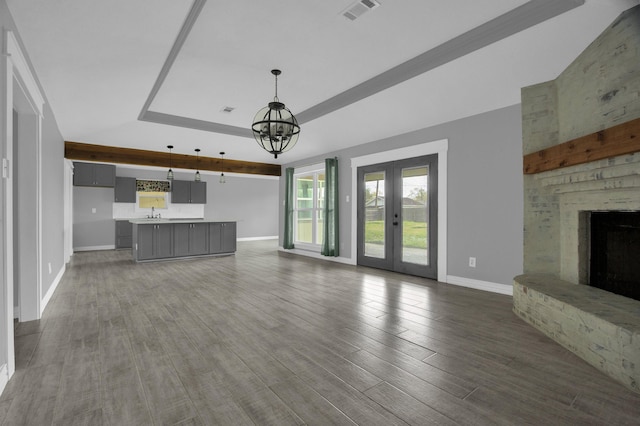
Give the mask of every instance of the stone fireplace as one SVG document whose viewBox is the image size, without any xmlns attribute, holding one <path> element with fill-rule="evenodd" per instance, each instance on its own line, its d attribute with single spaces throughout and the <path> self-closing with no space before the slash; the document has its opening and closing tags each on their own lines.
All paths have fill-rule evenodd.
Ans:
<svg viewBox="0 0 640 426">
<path fill-rule="evenodd" d="M 640 5 L 625 11 L 555 80 L 522 89 L 524 176 L 524 274 L 514 280 L 514 312 L 528 322 L 602 371 L 615 378 L 636 392 L 640 392 L 640 302 L 589 286 L 590 262 L 590 219 L 593 212 L 614 211 L 640 211 Z"/>
<path fill-rule="evenodd" d="M 539 187 L 552 194 L 557 200 L 558 251 L 557 266 L 559 270 L 556 276 L 565 281 L 577 284 L 589 284 L 590 256 L 590 213 L 608 211 L 640 211 L 640 153 L 598 161 L 572 167 L 536 174 L 533 178 Z M 545 269 L 537 270 L 534 265 L 528 264 L 525 273 L 551 272 Z M 528 240 L 536 238 L 532 236 Z"/>
</svg>

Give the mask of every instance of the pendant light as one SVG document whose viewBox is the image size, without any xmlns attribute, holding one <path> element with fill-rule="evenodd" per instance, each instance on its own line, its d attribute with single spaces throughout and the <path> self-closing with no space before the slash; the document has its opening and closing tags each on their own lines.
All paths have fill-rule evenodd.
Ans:
<svg viewBox="0 0 640 426">
<path fill-rule="evenodd" d="M 274 155 L 275 159 L 280 154 L 292 148 L 297 142 L 300 130 L 297 120 L 285 104 L 280 102 L 277 95 L 277 78 L 281 73 L 279 69 L 275 69 L 270 72 L 275 76 L 275 93 L 274 100 L 256 114 L 252 126 L 252 130 L 255 138 L 259 145 L 268 152 Z"/>
<path fill-rule="evenodd" d="M 221 158 L 221 173 L 219 181 L 219 183 L 223 184 L 226 183 L 226 179 L 224 175 L 224 166 L 223 159 L 224 161 L 223 155 L 224 157 L 225 152 L 220 152 Z"/>
<path fill-rule="evenodd" d="M 199 155 L 200 149 L 196 147 L 195 151 L 197 154 L 197 161 L 196 163 L 197 169 L 194 180 L 197 182 L 201 181 L 201 176 L 199 170 Z"/>
<path fill-rule="evenodd" d="M 168 145 L 167 148 L 169 149 L 170 153 L 170 167 L 167 173 L 167 180 L 172 181 L 173 181 L 174 177 L 174 174 L 172 170 L 172 155 L 171 150 L 173 149 L 173 145 Z"/>
</svg>

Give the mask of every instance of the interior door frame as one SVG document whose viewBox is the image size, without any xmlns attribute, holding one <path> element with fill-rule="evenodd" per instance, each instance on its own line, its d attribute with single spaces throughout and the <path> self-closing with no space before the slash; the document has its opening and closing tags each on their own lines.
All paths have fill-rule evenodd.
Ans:
<svg viewBox="0 0 640 426">
<path fill-rule="evenodd" d="M 2 231 L 2 270 L 3 314 L 0 338 L 4 340 L 2 360 L 7 363 L 0 366 L 0 391 L 15 371 L 14 334 L 13 274 L 14 248 L 13 191 L 22 189 L 14 187 L 15 183 L 13 173 L 13 109 L 17 110 L 19 117 L 28 127 L 21 128 L 23 135 L 18 134 L 19 143 L 29 143 L 35 152 L 35 158 L 29 158 L 29 166 L 35 175 L 35 187 L 29 187 L 35 198 L 35 223 L 30 224 L 35 230 L 35 247 L 31 259 L 36 258 L 30 266 L 35 269 L 35 281 L 26 288 L 20 287 L 20 315 L 32 316 L 34 320 L 40 318 L 42 254 L 41 179 L 40 173 L 41 169 L 42 124 L 44 100 L 24 54 L 13 32 L 5 29 L 3 33 L 2 55 L 0 60 L 2 81 L 0 83 L 0 120 L 4 131 L 0 136 L 0 148 L 2 152 L 2 183 L 0 187 L 0 198 L 3 216 Z"/>
<path fill-rule="evenodd" d="M 437 280 L 441 282 L 447 282 L 447 187 L 448 139 L 443 139 L 402 148 L 394 149 L 357 157 L 351 158 L 351 193 L 354 198 L 351 202 L 351 256 L 352 264 L 357 264 L 357 213 L 358 209 L 357 194 L 357 168 L 365 166 L 433 154 L 438 154 L 438 215 L 438 222 L 437 226 L 438 238 L 437 269 Z"/>
</svg>

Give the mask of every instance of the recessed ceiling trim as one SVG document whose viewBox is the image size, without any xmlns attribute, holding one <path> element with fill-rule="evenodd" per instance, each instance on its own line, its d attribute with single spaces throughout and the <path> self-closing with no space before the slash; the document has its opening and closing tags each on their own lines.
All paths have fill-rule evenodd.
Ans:
<svg viewBox="0 0 640 426">
<path fill-rule="evenodd" d="M 254 137 L 251 129 L 202 120 L 152 111 L 147 111 L 143 117 L 138 120 L 193 129 L 217 133 L 250 138 Z"/>
<path fill-rule="evenodd" d="M 201 12 L 207 0 L 194 0 L 191 8 L 161 69 L 158 76 L 140 113 L 138 119 L 143 121 L 146 114 L 172 67 L 186 40 Z"/>
<path fill-rule="evenodd" d="M 299 113 L 297 117 L 300 124 L 311 121 L 361 100 L 473 52 L 584 4 L 586 0 L 532 0 L 442 44 L 341 93 Z"/>
<path fill-rule="evenodd" d="M 299 124 L 309 122 L 366 98 L 438 67 L 571 10 L 584 4 L 586 0 L 532 0 L 413 58 L 297 114 Z M 163 83 L 202 9 L 207 0 L 194 0 L 192 7 L 164 64 L 149 96 L 138 118 L 139 120 L 243 137 L 253 138 L 251 130 L 225 124 L 150 111 L 148 109 Z"/>
</svg>

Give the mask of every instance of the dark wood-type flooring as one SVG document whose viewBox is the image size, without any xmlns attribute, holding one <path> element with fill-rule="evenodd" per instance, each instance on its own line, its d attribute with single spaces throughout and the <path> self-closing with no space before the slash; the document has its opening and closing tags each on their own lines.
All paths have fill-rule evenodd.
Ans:
<svg viewBox="0 0 640 426">
<path fill-rule="evenodd" d="M 386 425 L 409 424 L 547 425 L 640 424 L 640 396 L 613 381 L 517 318 L 512 312 L 511 297 L 436 283 L 430 280 L 278 253 L 275 241 L 241 242 L 236 256 L 135 264 L 126 250 L 76 253 L 41 320 L 16 325 L 17 370 L 0 399 L 0 420 L 3 425 L 239 425 L 336 424 Z"/>
</svg>

